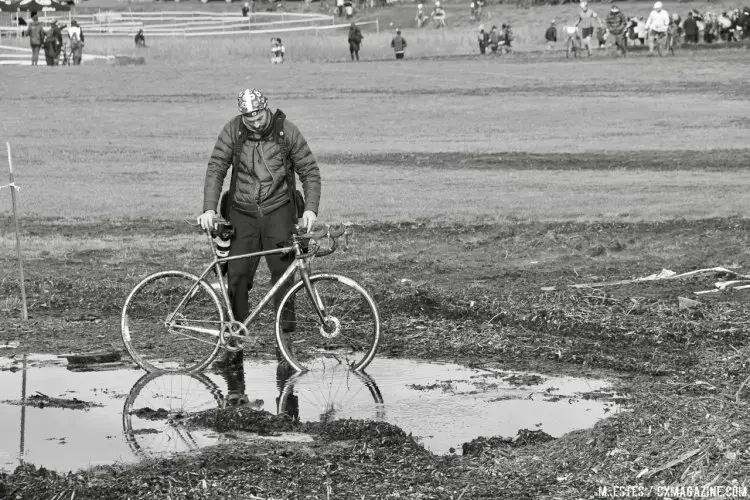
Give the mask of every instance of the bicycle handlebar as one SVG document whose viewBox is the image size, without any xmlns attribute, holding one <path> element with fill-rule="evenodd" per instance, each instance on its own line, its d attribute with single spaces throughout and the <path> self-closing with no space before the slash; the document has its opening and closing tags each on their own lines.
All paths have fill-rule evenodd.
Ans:
<svg viewBox="0 0 750 500">
<path fill-rule="evenodd" d="M 292 234 L 292 241 L 305 241 L 316 240 L 326 238 L 330 241 L 330 247 L 326 249 L 317 249 L 314 254 L 316 257 L 329 255 L 337 249 L 338 245 L 337 239 L 344 235 L 345 239 L 344 248 L 347 248 L 349 231 L 345 225 L 335 226 L 326 225 L 312 232 L 305 233 L 303 227 L 295 225 L 296 233 Z M 220 232 L 228 229 L 232 235 L 234 230 L 229 221 L 220 216 L 216 216 L 213 220 L 212 229 L 203 232 L 207 233 L 212 237 L 216 237 Z M 200 225 L 187 221 L 191 225 L 199 227 L 203 231 Z"/>
</svg>

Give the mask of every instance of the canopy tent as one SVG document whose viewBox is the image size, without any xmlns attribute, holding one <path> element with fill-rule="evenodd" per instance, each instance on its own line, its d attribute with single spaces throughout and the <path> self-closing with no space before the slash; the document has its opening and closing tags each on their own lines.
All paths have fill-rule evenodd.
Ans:
<svg viewBox="0 0 750 500">
<path fill-rule="evenodd" d="M 53 0 L 0 0 L 0 11 L 12 12 L 21 11 L 41 12 L 56 11 L 70 11 L 71 7 L 66 3 L 60 2 Z"/>
<path fill-rule="evenodd" d="M 0 12 L 17 12 L 18 8 L 17 6 L 19 2 L 18 1 L 12 2 L 9 0 L 0 0 Z"/>
</svg>

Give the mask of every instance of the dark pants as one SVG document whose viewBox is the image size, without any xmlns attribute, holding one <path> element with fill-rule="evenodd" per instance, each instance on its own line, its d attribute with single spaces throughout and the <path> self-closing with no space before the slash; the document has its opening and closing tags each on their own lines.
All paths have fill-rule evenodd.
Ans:
<svg viewBox="0 0 750 500">
<path fill-rule="evenodd" d="M 235 229 L 235 235 L 230 248 L 230 256 L 279 248 L 287 245 L 296 221 L 293 204 L 288 203 L 261 218 L 254 218 L 232 210 L 230 216 L 230 220 Z M 236 320 L 242 321 L 249 315 L 249 290 L 252 289 L 254 277 L 259 263 L 259 257 L 229 261 L 228 268 L 229 299 Z M 277 254 L 266 256 L 266 261 L 271 274 L 272 283 L 276 283 L 289 266 L 293 263 L 293 256 Z M 292 285 L 292 281 L 288 281 L 274 297 L 274 306 L 277 311 L 283 297 Z M 292 308 L 284 317 L 283 331 L 294 331 L 294 316 Z"/>
<path fill-rule="evenodd" d="M 480 55 L 484 55 L 486 52 L 486 46 L 484 43 L 480 42 L 479 45 Z"/>
<path fill-rule="evenodd" d="M 80 45 L 72 47 L 72 54 L 73 64 L 76 65 L 80 65 L 82 57 L 83 45 Z"/>
<path fill-rule="evenodd" d="M 358 55 L 360 47 L 359 44 L 351 43 L 351 41 L 349 45 L 351 58 L 354 61 L 356 57 L 357 62 L 359 59 L 359 55 Z"/>
<path fill-rule="evenodd" d="M 57 64 L 57 59 L 58 55 L 53 44 L 44 44 L 44 50 L 46 62 L 47 66 L 52 66 Z"/>
<path fill-rule="evenodd" d="M 699 41 L 699 33 L 695 32 L 697 33 L 694 33 L 686 34 L 685 38 L 688 43 L 696 43 L 696 45 Z"/>
<path fill-rule="evenodd" d="M 404 54 L 403 52 L 401 53 L 396 53 L 395 56 L 397 60 L 401 60 L 404 59 Z"/>
<path fill-rule="evenodd" d="M 31 45 L 32 53 L 32 57 L 31 62 L 32 60 L 32 65 L 38 65 L 38 60 L 41 47 L 41 45 Z"/>
</svg>

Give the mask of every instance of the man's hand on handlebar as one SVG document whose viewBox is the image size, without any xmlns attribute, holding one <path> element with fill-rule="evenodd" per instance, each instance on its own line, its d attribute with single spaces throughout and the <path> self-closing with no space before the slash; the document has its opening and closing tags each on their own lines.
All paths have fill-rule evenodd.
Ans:
<svg viewBox="0 0 750 500">
<path fill-rule="evenodd" d="M 200 225 L 203 230 L 207 231 L 213 228 L 213 224 L 216 213 L 214 210 L 207 210 L 201 215 L 197 218 L 197 221 Z"/>
<path fill-rule="evenodd" d="M 303 214 L 302 219 L 302 225 L 308 234 L 312 229 L 313 226 L 317 219 L 316 213 L 310 210 L 306 210 Z"/>
</svg>

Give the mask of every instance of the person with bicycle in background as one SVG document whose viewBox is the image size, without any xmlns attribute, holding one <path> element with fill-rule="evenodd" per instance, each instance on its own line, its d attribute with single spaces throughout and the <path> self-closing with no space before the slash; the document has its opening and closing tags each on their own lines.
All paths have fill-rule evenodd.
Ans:
<svg viewBox="0 0 750 500">
<path fill-rule="evenodd" d="M 436 1 L 434 5 L 434 9 L 433 10 L 430 17 L 434 19 L 436 28 L 446 28 L 446 16 L 447 18 L 446 12 L 441 5 L 440 1 Z"/>
<path fill-rule="evenodd" d="M 203 214 L 198 217 L 198 222 L 205 231 L 212 228 L 224 181 L 229 168 L 233 169 L 226 209 L 221 211 L 234 227 L 235 233 L 231 241 L 230 256 L 275 249 L 286 244 L 294 232 L 300 209 L 293 186 L 294 172 L 300 177 L 304 192 L 304 211 L 301 218 L 305 231 L 310 232 L 317 218 L 321 189 L 321 178 L 316 160 L 307 142 L 297 127 L 278 109 L 272 114 L 266 97 L 257 89 L 245 89 L 238 96 L 239 114 L 225 124 L 219 135 L 209 159 L 204 183 Z M 249 310 L 248 298 L 260 258 L 229 260 L 228 273 L 229 299 L 234 317 L 240 320 L 248 316 Z M 272 283 L 276 283 L 294 259 L 276 254 L 266 256 Z M 227 351 L 218 364 L 225 366 L 242 364 L 242 350 L 235 353 Z M 273 300 L 276 311 L 292 282 L 279 289 Z M 294 331 L 294 318 L 283 318 L 285 332 Z"/>
<path fill-rule="evenodd" d="M 670 26 L 671 19 L 667 11 L 663 9 L 663 5 L 661 1 L 656 1 L 652 10 L 646 21 L 646 29 L 649 46 L 649 52 L 653 54 L 654 48 L 654 43 L 656 39 L 666 36 Z"/>
<path fill-rule="evenodd" d="M 617 5 L 612 5 L 609 13 L 606 19 L 606 24 L 609 35 L 608 37 L 610 42 L 614 46 L 616 51 L 620 51 L 624 57 L 627 53 L 626 30 L 628 26 L 628 21 L 625 15 L 622 13 Z"/>
<path fill-rule="evenodd" d="M 582 1 L 580 4 L 581 11 L 577 22 L 575 26 L 581 28 L 581 37 L 586 47 L 588 55 L 591 56 L 591 42 L 594 32 L 594 19 L 596 19 L 599 27 L 603 27 L 602 21 L 596 13 L 591 9 L 589 7 L 587 1 Z"/>
</svg>

